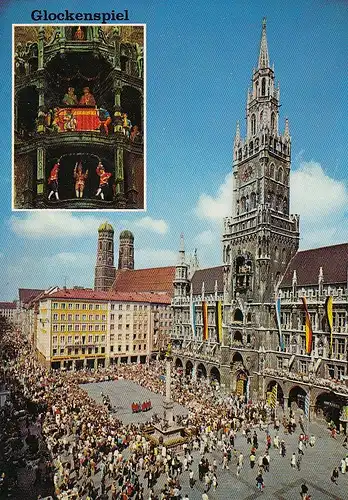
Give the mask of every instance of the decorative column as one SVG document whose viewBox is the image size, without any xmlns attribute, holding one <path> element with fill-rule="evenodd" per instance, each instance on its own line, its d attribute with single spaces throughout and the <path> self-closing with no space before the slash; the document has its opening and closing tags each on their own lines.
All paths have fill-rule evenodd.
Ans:
<svg viewBox="0 0 348 500">
<path fill-rule="evenodd" d="M 122 90 L 121 83 L 118 79 L 114 83 L 114 132 L 117 133 L 122 133 L 123 131 L 122 121 L 121 110 L 121 94 Z"/>
<path fill-rule="evenodd" d="M 114 197 L 118 208 L 126 208 L 126 201 L 124 191 L 124 171 L 123 152 L 123 148 L 118 146 L 115 151 L 115 156 L 114 160 L 115 164 L 115 184 L 116 184 Z"/>
<path fill-rule="evenodd" d="M 37 150 L 37 170 L 36 187 L 37 185 L 36 194 L 42 196 L 44 193 L 44 188 L 45 170 L 46 156 L 46 152 L 44 148 L 42 147 L 38 147 Z"/>
<path fill-rule="evenodd" d="M 166 392 L 165 399 L 163 403 L 164 413 L 164 419 L 167 423 L 170 428 L 174 423 L 173 415 L 174 402 L 171 399 L 171 365 L 172 359 L 171 350 L 168 346 L 166 357 Z"/>
<path fill-rule="evenodd" d="M 115 69 L 120 70 L 121 70 L 120 55 L 120 46 L 121 38 L 120 27 L 118 26 L 114 26 L 113 32 L 114 38 L 114 65 Z"/>
<path fill-rule="evenodd" d="M 44 44 L 45 30 L 44 26 L 40 26 L 39 30 L 38 39 L 38 70 L 43 70 L 44 68 Z"/>
</svg>

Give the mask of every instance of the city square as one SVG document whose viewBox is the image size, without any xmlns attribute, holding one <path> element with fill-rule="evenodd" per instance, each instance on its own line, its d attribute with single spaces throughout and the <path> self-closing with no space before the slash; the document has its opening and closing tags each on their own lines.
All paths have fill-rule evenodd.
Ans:
<svg viewBox="0 0 348 500">
<path fill-rule="evenodd" d="M 262 7 L 242 0 L 223 0 L 213 16 L 211 6 L 177 1 L 146 9 L 139 15 L 125 9 L 132 24 L 28 24 L 25 7 L 19 13 L 9 1 L 2 8 L 14 25 L 4 24 L 4 54 L 12 63 L 12 136 L 3 149 L 4 159 L 12 151 L 12 190 L 4 191 L 13 214 L 0 206 L 3 218 L 0 226 L 1 294 L 0 310 L 0 498 L 36 500 L 273 500 L 348 500 L 348 193 L 346 156 L 347 130 L 341 125 L 346 118 L 341 97 L 346 88 L 343 51 L 348 15 L 344 2 L 327 2 L 317 9 L 308 1 L 282 7 L 274 0 Z M 85 1 L 83 18 L 95 19 L 89 0 Z M 10 88 L 9 74 L 2 75 Z"/>
</svg>

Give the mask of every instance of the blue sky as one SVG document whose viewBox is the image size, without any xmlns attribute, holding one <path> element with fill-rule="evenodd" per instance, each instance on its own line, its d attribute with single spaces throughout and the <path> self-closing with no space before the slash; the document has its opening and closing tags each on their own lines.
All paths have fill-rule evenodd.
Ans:
<svg viewBox="0 0 348 500">
<path fill-rule="evenodd" d="M 246 93 L 258 55 L 262 18 L 266 16 L 269 53 L 281 91 L 280 126 L 282 130 L 285 117 L 289 117 L 292 140 L 292 211 L 301 214 L 301 248 L 308 248 L 348 241 L 347 124 L 347 47 L 348 3 L 343 1 L 315 0 L 293 1 L 217 0 L 213 2 L 172 0 L 130 0 L 111 3 L 103 0 L 98 2 L 14 1 L 6 0 L 1 6 L 1 79 L 2 99 L 0 129 L 2 160 L 0 243 L 0 300 L 15 299 L 18 287 L 44 287 L 63 284 L 66 277 L 68 287 L 74 284 L 92 286 L 98 224 L 106 219 L 114 225 L 116 236 L 120 229 L 129 228 L 134 232 L 136 267 L 175 264 L 180 233 L 184 232 L 187 251 L 192 252 L 197 246 L 201 267 L 221 264 L 220 238 L 222 217 L 231 213 L 230 202 L 233 138 L 237 119 L 244 125 Z M 39 8 L 57 12 L 66 9 L 88 12 L 129 9 L 130 22 L 147 23 L 147 51 L 148 213 L 79 214 L 75 213 L 11 213 L 11 23 L 31 23 L 30 12 Z"/>
</svg>

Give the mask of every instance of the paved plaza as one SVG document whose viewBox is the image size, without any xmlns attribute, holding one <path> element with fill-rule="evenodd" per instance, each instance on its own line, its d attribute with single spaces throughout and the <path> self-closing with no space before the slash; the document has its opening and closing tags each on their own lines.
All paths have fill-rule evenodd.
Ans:
<svg viewBox="0 0 348 500">
<path fill-rule="evenodd" d="M 258 498 L 284 500 L 299 500 L 301 484 L 306 480 L 312 500 L 348 500 L 348 473 L 344 475 L 340 472 L 337 485 L 331 482 L 331 474 L 334 467 L 339 466 L 341 460 L 348 452 L 342 445 L 343 437 L 338 435 L 337 440 L 330 437 L 329 433 L 324 425 L 313 422 L 310 426 L 310 432 L 316 436 L 316 446 L 305 449 L 300 471 L 291 467 L 290 460 L 292 453 L 297 451 L 299 427 L 295 434 L 289 435 L 280 430 L 279 435 L 280 439 L 284 439 L 286 446 L 286 454 L 284 458 L 279 454 L 279 450 L 271 447 L 270 452 L 270 471 L 263 474 L 265 487 L 262 493 L 256 489 L 257 463 L 258 457 L 265 452 L 265 430 L 257 430 L 259 445 L 256 456 L 256 464 L 254 469 L 250 469 L 249 460 L 250 445 L 246 444 L 246 440 L 239 432 L 235 440 L 235 450 L 244 454 L 244 465 L 238 478 L 236 474 L 236 458 L 232 458 L 229 470 L 222 470 L 222 452 L 216 450 L 206 455 L 210 463 L 216 458 L 218 465 L 217 474 L 218 486 L 215 492 L 212 487 L 208 493 L 209 500 L 250 500 Z M 96 401 L 101 402 L 101 392 L 110 397 L 112 406 L 116 409 L 118 417 L 125 422 L 144 422 L 150 418 L 152 412 L 162 414 L 162 406 L 163 397 L 127 380 L 120 380 L 86 384 L 82 386 Z M 198 480 L 198 465 L 200 458 L 199 452 L 193 452 L 194 463 L 192 468 L 196 482 L 194 488 L 190 489 L 188 477 L 189 473 L 185 470 L 180 477 L 180 483 L 182 487 L 182 496 L 187 493 L 190 500 L 201 500 L 204 489 L 204 483 Z M 150 398 L 154 407 L 151 412 L 135 414 L 131 413 L 130 405 L 134 401 L 142 401 Z M 159 492 L 167 480 L 163 474 L 155 486 L 155 492 Z M 181 406 L 175 404 L 175 414 L 188 412 Z M 140 472 L 140 478 L 146 488 L 147 482 L 144 478 L 144 472 Z M 276 431 L 271 426 L 270 431 L 272 438 L 276 435 Z"/>
<path fill-rule="evenodd" d="M 163 396 L 159 394 L 154 393 L 146 388 L 140 386 L 132 381 L 121 379 L 121 380 L 96 383 L 83 384 L 81 387 L 88 392 L 89 396 L 96 400 L 98 403 L 102 403 L 102 398 L 101 393 L 110 397 L 111 404 L 118 418 L 125 424 L 132 423 L 144 423 L 150 420 L 152 415 L 156 413 L 159 417 L 163 417 Z M 132 413 L 131 406 L 133 402 L 143 402 L 151 399 L 152 409 L 146 412 Z M 182 405 L 174 404 L 174 415 L 185 415 L 189 412 Z"/>
</svg>

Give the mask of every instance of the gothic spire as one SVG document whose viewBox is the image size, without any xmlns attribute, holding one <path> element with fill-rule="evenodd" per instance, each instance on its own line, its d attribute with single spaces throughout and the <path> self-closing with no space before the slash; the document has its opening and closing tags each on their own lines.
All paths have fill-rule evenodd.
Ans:
<svg viewBox="0 0 348 500">
<path fill-rule="evenodd" d="M 263 18 L 262 25 L 262 33 L 261 37 L 260 50 L 258 64 L 258 69 L 267 68 L 269 68 L 269 58 L 267 41 L 266 30 L 266 18 Z"/>
<path fill-rule="evenodd" d="M 184 240 L 184 236 L 181 232 L 180 239 L 180 247 L 179 252 L 178 265 L 184 265 L 185 263 L 185 253 Z"/>
<path fill-rule="evenodd" d="M 239 144 L 241 139 L 240 132 L 240 126 L 239 121 L 237 121 L 235 137 L 234 142 L 235 144 Z"/>
<path fill-rule="evenodd" d="M 286 118 L 285 121 L 285 126 L 284 135 L 285 139 L 289 139 L 290 138 L 289 123 L 288 118 Z"/>
</svg>

